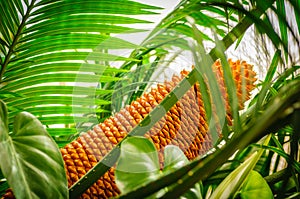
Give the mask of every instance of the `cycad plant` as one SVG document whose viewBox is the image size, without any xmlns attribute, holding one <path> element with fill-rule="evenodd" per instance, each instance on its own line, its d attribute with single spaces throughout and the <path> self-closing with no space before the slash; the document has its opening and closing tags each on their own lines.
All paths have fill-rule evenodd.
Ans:
<svg viewBox="0 0 300 199">
<path fill-rule="evenodd" d="M 267 198 L 299 198 L 299 100 L 300 94 L 298 70 L 299 66 L 300 2 L 291 0 L 243 1 L 201 0 L 181 1 L 151 32 L 135 28 L 152 22 L 140 19 L 140 15 L 157 15 L 163 8 L 134 1 L 124 0 L 102 1 L 84 0 L 1 0 L 0 37 L 0 94 L 1 98 L 0 149 L 1 158 L 0 189 L 2 195 L 10 187 L 5 197 L 13 193 L 18 198 L 51 198 L 106 197 L 115 196 L 127 198 L 247 198 L 261 195 Z M 191 110 L 179 118 L 178 122 L 187 126 L 201 115 L 208 136 L 197 139 L 187 147 L 198 149 L 195 156 L 190 156 L 174 137 L 158 152 L 159 146 L 170 136 L 173 123 L 168 120 L 169 113 L 176 114 L 189 106 Z M 255 79 L 254 75 L 244 62 L 227 61 L 227 55 L 243 55 L 234 58 L 253 60 L 256 56 L 253 47 L 254 40 L 258 52 L 266 53 L 265 60 L 261 63 L 255 62 L 254 69 L 257 74 L 256 89 L 252 99 L 248 100 Z M 165 83 L 157 84 L 158 91 L 150 87 L 157 82 L 181 65 L 191 68 L 172 85 Z M 133 117 L 135 113 L 131 106 L 140 114 L 129 127 L 120 122 L 126 130 L 124 134 L 116 134 L 117 124 L 128 110 Z M 142 32 L 148 35 L 140 44 L 129 39 Z M 159 99 L 157 104 L 151 104 L 151 99 L 146 97 L 149 92 Z M 176 132 L 180 135 L 192 133 L 188 128 Z M 143 112 L 139 104 L 152 108 Z M 195 97 L 194 106 L 185 102 Z M 161 123 L 171 124 L 163 130 Z M 79 134 L 93 128 L 88 134 Z M 120 120 L 110 119 L 111 114 Z M 151 140 L 140 137 L 146 135 Z"/>
</svg>

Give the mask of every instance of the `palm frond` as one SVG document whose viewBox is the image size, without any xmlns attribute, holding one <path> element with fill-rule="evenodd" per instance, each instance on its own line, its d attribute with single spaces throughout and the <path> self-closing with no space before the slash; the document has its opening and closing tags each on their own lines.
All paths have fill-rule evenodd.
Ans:
<svg viewBox="0 0 300 199">
<path fill-rule="evenodd" d="M 137 19 L 132 15 L 147 14 L 157 14 L 153 11 L 161 8 L 132 1 L 121 1 L 117 0 L 100 2 L 91 0 L 85 1 L 72 1 L 68 0 L 56 1 L 43 0 L 39 1 L 35 0 L 29 1 L 13 0 L 13 1 L 0 1 L 0 8 L 2 15 L 0 22 L 0 50 L 1 60 L 0 77 L 1 97 L 9 106 L 11 119 L 20 111 L 32 111 L 48 128 L 53 136 L 70 135 L 76 131 L 74 122 L 91 120 L 78 115 L 90 113 L 96 118 L 96 114 L 111 109 L 96 109 L 97 106 L 110 104 L 110 100 L 95 99 L 96 96 L 109 94 L 112 92 L 96 87 L 100 84 L 105 84 L 109 82 L 115 82 L 119 80 L 115 75 L 126 71 L 110 67 L 110 62 L 139 61 L 135 59 L 123 57 L 107 51 L 113 49 L 131 49 L 138 48 L 136 45 L 124 40 L 109 35 L 115 33 L 117 34 L 139 32 L 143 30 L 128 27 L 129 24 L 151 23 L 150 21 Z M 54 133 L 55 129 L 54 123 L 58 129 L 58 134 Z M 16 93 L 7 97 L 6 92 Z M 64 133 L 63 127 L 67 127 Z"/>
</svg>

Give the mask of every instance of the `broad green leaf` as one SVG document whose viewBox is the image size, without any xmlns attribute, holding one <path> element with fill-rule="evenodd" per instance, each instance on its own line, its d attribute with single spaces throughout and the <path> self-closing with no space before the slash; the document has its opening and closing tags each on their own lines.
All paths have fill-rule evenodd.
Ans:
<svg viewBox="0 0 300 199">
<path fill-rule="evenodd" d="M 189 163 L 189 161 L 180 148 L 176 146 L 170 145 L 169 145 L 165 147 L 164 152 L 164 166 L 165 164 L 163 171 L 164 173 L 170 171 L 175 170 Z M 190 188 L 184 195 L 180 196 L 180 199 L 202 199 L 202 197 L 200 187 L 200 183 L 196 183 L 194 187 Z"/>
<path fill-rule="evenodd" d="M 26 112 L 24 112 L 17 115 L 14 124 L 13 131 L 10 135 L 4 122 L 0 127 L 0 155 L 2 160 L 6 160 L 0 162 L 1 169 L 15 195 L 19 199 L 24 198 L 28 199 L 35 198 L 68 198 L 68 191 L 66 175 L 64 169 L 64 163 L 59 150 L 56 144 L 48 134 L 40 122 L 33 116 Z M 6 121 L 7 121 L 7 111 L 3 102 L 1 102 L 1 121 Z"/>
<path fill-rule="evenodd" d="M 165 147 L 164 152 L 164 167 L 163 171 L 165 172 L 169 170 L 172 170 L 177 169 L 189 163 L 188 159 L 187 158 L 182 151 L 177 146 L 169 145 Z"/>
<path fill-rule="evenodd" d="M 264 178 L 256 171 L 252 170 L 249 174 L 249 175 L 241 189 L 239 194 L 242 199 L 248 199 L 257 198 L 266 199 L 270 199 L 274 198 L 271 190 Z"/>
<path fill-rule="evenodd" d="M 150 141 L 145 138 L 135 137 L 130 137 L 122 142 L 121 147 L 121 153 L 119 161 L 117 164 L 116 173 L 116 182 L 118 187 L 123 194 L 133 190 L 141 185 L 156 179 L 160 176 L 158 161 L 157 157 L 157 153 L 154 146 Z M 176 146 L 169 145 L 164 150 L 164 166 L 163 172 L 167 173 L 174 170 L 179 168 L 189 163 L 188 159 L 186 157 L 182 151 Z M 198 182 L 197 184 L 182 196 L 180 198 L 196 199 L 201 198 L 200 185 Z M 159 195 L 163 194 L 164 190 L 162 190 L 157 193 L 155 197 Z M 154 171 L 151 177 L 151 171 Z M 127 172 L 122 171 L 126 169 Z"/>
<path fill-rule="evenodd" d="M 141 185 L 154 180 L 160 176 L 160 169 L 158 157 L 158 154 L 154 145 L 152 142 L 143 137 L 127 137 L 121 144 L 121 150 L 119 159 L 115 171 L 116 183 L 122 194 L 126 193 L 133 190 Z"/>
</svg>

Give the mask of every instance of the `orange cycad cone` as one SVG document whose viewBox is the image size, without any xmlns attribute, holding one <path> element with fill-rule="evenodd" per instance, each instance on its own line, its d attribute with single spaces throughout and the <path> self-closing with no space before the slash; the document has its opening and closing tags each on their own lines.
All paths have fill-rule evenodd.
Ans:
<svg viewBox="0 0 300 199">
<path fill-rule="evenodd" d="M 188 73 L 187 71 L 182 71 L 180 76 L 174 75 L 171 81 L 167 81 L 163 84 L 159 84 L 149 92 L 144 94 L 139 98 L 113 116 L 96 126 L 88 132 L 83 134 L 77 139 L 64 147 L 61 150 L 65 164 L 65 169 L 67 174 L 69 187 L 82 177 L 94 166 L 141 121 L 147 116 L 151 110 L 161 102 L 164 98 Z M 210 134 L 208 134 L 208 127 L 204 105 L 202 101 L 199 86 L 196 84 L 176 103 L 167 114 L 144 135 L 151 140 L 152 140 L 158 150 L 163 149 L 167 144 L 172 144 L 180 147 L 188 158 L 192 159 L 208 151 L 212 146 L 212 140 Z M 243 108 L 243 103 L 250 98 L 250 92 L 254 89 L 255 75 L 252 66 L 243 61 L 238 61 L 234 62 L 229 60 L 237 91 L 237 95 L 239 100 L 239 107 Z M 85 198 L 107 198 L 118 195 L 120 193 L 114 181 L 114 167 L 107 172 L 103 176 L 80 197 Z M 218 60 L 212 67 L 216 75 L 224 101 L 227 112 L 226 118 L 231 125 L 231 119 L 227 93 L 223 77 L 222 66 Z M 163 160 L 160 153 L 161 164 L 163 164 Z"/>
<path fill-rule="evenodd" d="M 65 163 L 66 171 L 68 175 L 68 181 L 70 186 L 77 181 L 100 160 L 120 141 L 157 105 L 161 102 L 164 98 L 181 80 L 188 73 L 184 70 L 179 77 L 174 75 L 171 81 L 168 81 L 163 84 L 158 84 L 156 88 L 152 88 L 150 92 L 146 93 L 116 114 L 102 123 L 94 127 L 94 129 L 84 134 L 61 150 Z M 212 144 L 208 129 L 204 107 L 199 90 L 198 85 L 195 85 L 182 97 L 160 121 L 145 134 L 146 137 L 152 140 L 158 150 L 163 148 L 169 144 L 177 145 L 183 150 L 188 158 L 192 159 L 205 152 L 212 147 Z M 251 66 L 245 62 L 236 61 L 236 62 L 229 60 L 229 62 L 236 85 L 240 108 L 243 108 L 243 104 L 250 96 L 250 91 L 254 88 L 255 76 Z M 115 196 L 120 194 L 114 182 L 114 173 L 112 168 L 91 187 L 87 192 L 83 194 L 83 198 L 103 197 L 103 198 Z M 221 65 L 218 60 L 213 67 L 220 85 L 220 89 L 223 94 L 225 101 L 227 101 L 227 97 L 225 85 L 223 78 Z M 228 114 L 227 118 L 230 119 L 229 107 L 226 107 Z"/>
</svg>

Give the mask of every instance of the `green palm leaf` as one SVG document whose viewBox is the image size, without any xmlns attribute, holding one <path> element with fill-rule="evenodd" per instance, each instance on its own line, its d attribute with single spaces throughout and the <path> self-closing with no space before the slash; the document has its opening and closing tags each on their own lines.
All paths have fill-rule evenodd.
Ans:
<svg viewBox="0 0 300 199">
<path fill-rule="evenodd" d="M 110 110 L 109 106 L 102 106 L 110 104 L 110 99 L 95 99 L 100 96 L 110 95 L 112 91 L 96 88 L 100 84 L 105 84 L 111 82 L 115 82 L 119 80 L 115 75 L 126 71 L 110 67 L 109 62 L 139 61 L 137 60 L 108 53 L 108 49 L 134 49 L 138 46 L 124 40 L 109 35 L 113 33 L 125 33 L 139 32 L 143 30 L 128 27 L 128 24 L 152 23 L 146 20 L 137 19 L 131 15 L 146 14 L 155 14 L 154 10 L 162 9 L 161 8 L 132 1 L 97 1 L 93 0 L 83 1 L 74 1 L 66 0 L 60 1 L 38 0 L 28 1 L 15 0 L 0 2 L 1 17 L 0 22 L 0 52 L 1 58 L 0 67 L 0 91 L 2 99 L 7 103 L 11 118 L 19 112 L 26 110 L 32 111 L 49 129 L 53 128 L 53 124 L 58 125 L 58 135 L 70 135 L 75 132 L 75 121 L 85 122 L 90 120 L 81 116 L 74 116 L 78 114 L 94 114 L 93 118 L 96 118 L 96 114 Z M 63 132 L 61 125 L 72 125 Z M 95 109 L 96 105 L 104 108 Z M 55 129 L 50 133 L 55 136 Z M 8 95 L 4 93 L 11 93 L 14 95 Z"/>
</svg>

